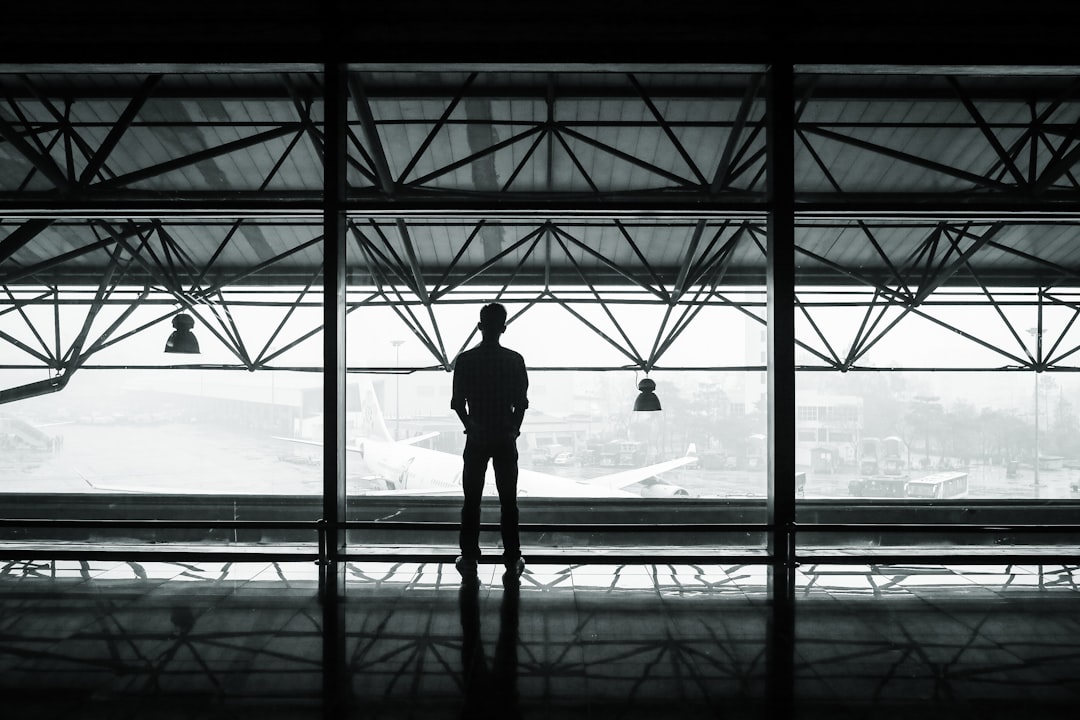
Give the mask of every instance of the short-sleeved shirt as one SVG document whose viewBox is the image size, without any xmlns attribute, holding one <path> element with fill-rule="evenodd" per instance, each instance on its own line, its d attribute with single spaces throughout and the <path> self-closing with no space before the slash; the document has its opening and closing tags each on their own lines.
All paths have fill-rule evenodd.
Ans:
<svg viewBox="0 0 1080 720">
<path fill-rule="evenodd" d="M 454 410 L 467 409 L 469 417 L 485 432 L 498 433 L 514 430 L 513 414 L 516 410 L 528 408 L 528 379 L 523 357 L 517 352 L 493 343 L 481 343 L 473 348 L 460 354 L 455 364 L 451 405 Z"/>
</svg>

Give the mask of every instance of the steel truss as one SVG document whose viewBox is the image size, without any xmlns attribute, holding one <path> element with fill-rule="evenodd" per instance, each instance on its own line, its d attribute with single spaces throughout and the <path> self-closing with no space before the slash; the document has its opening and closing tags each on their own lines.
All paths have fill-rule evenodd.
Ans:
<svg viewBox="0 0 1080 720">
<path fill-rule="evenodd" d="M 489 207 L 494 203 L 536 208 L 551 202 L 567 208 L 636 206 L 765 209 L 763 71 L 652 76 L 644 72 L 586 73 L 443 72 L 438 82 L 357 68 L 348 75 L 347 165 L 349 186 L 346 201 L 357 207 Z M 165 214 L 187 208 L 211 212 L 231 204 L 258 212 L 317 212 L 322 196 L 320 165 L 324 154 L 322 77 L 312 72 L 227 73 L 228 82 L 211 82 L 197 72 L 127 74 L 90 84 L 82 74 L 21 73 L 0 76 L 0 144 L 8 163 L 0 188 L 0 212 L 118 212 L 136 207 Z M 968 77 L 905 78 L 905 82 L 851 82 L 847 75 L 801 74 L 795 77 L 796 193 L 801 207 L 833 210 L 1002 208 L 1067 209 L 1080 190 L 1073 167 L 1080 158 L 1080 84 L 1070 77 L 1012 77 L 990 84 Z M 853 164 L 899 178 L 881 183 L 849 170 Z M 620 146 L 619 130 L 636 133 L 638 148 Z M 35 235 L 29 227 L 0 253 Z M 918 139 L 932 134 L 942 139 L 936 144 Z"/>
<path fill-rule="evenodd" d="M 448 352 L 434 309 L 438 305 L 512 299 L 525 305 L 509 319 L 512 323 L 536 305 L 556 304 L 627 359 L 623 367 L 649 372 L 660 367 L 660 360 L 700 311 L 707 306 L 727 307 L 762 322 L 761 278 L 741 277 L 744 269 L 733 270 L 740 252 L 760 261 L 765 250 L 749 231 L 749 221 L 711 223 L 703 219 L 680 227 L 690 238 L 673 267 L 657 268 L 648 260 L 634 237 L 637 231 L 652 232 L 654 225 L 639 226 L 618 220 L 589 224 L 548 220 L 536 225 L 499 226 L 499 231 L 514 234 L 501 251 L 478 266 L 462 266 L 462 260 L 493 225 L 482 220 L 461 229 L 462 240 L 446 249 L 454 256 L 435 278 L 417 264 L 409 224 L 401 220 L 391 223 L 369 218 L 364 222 L 354 221 L 350 226 L 352 238 L 363 261 L 358 265 L 374 285 L 370 294 L 357 303 L 349 302 L 350 310 L 363 306 L 387 306 L 428 350 L 440 369 L 451 370 L 454 359 L 474 337 L 471 333 L 462 345 Z M 635 344 L 624 321 L 612 311 L 619 305 L 660 305 L 666 308 L 648 350 Z M 606 256 L 583 239 L 583 234 L 600 230 L 617 239 Z M 601 319 L 589 319 L 581 310 L 586 306 L 596 306 L 604 313 Z M 620 256 L 632 258 L 633 265 L 624 265 L 610 258 Z M 747 287 L 730 287 L 731 277 L 739 277 Z M 592 259 L 600 269 L 585 269 L 582 262 Z M 741 294 L 741 302 L 731 298 Z"/>
<path fill-rule="evenodd" d="M 878 240 L 877 231 L 896 227 L 860 221 L 829 226 L 871 249 L 879 260 L 874 271 L 844 266 L 808 243 L 797 243 L 796 252 L 812 282 L 800 283 L 796 309 L 805 319 L 814 342 L 800 344 L 821 362 L 800 368 L 837 370 L 942 369 L 859 364 L 869 352 L 906 318 L 918 318 L 938 326 L 1001 358 L 1002 366 L 948 367 L 959 370 L 1080 371 L 1072 357 L 1080 348 L 1080 340 L 1073 331 L 1078 311 L 1075 292 L 1080 279 L 1077 269 L 1033 255 L 1000 239 L 1006 235 L 1023 235 L 1024 226 L 999 222 L 941 222 L 920 224 L 921 241 L 887 248 Z M 862 318 L 854 337 L 845 349 L 822 328 L 821 317 L 838 307 L 861 308 Z M 992 307 L 999 326 L 968 327 L 940 316 L 943 309 L 955 307 Z M 1052 307 L 1060 323 L 1051 328 L 1045 324 L 1046 311 Z M 999 270 L 1003 266 L 1010 268 L 1023 267 L 1026 273 Z M 1004 329 L 1005 341 L 992 340 Z M 1025 332 L 1033 337 L 1025 342 Z"/>
<path fill-rule="evenodd" d="M 990 202 L 1000 208 L 1049 207 L 1056 203 L 1074 203 L 1080 186 L 1073 167 L 1080 158 L 1080 85 L 1074 77 L 1006 80 L 991 87 L 977 79 L 947 75 L 916 79 L 904 89 L 883 82 L 856 90 L 844 76 L 801 75 L 795 129 L 804 172 L 816 170 L 819 180 L 796 188 L 803 203 L 845 204 L 849 209 L 899 201 L 927 207 Z M 921 184 L 941 187 L 932 191 L 890 185 L 888 177 L 873 183 L 847 172 L 853 162 L 864 168 L 881 168 L 901 178 L 916 169 Z M 935 143 L 911 143 L 915 133 L 932 133 L 940 139 Z"/>
<path fill-rule="evenodd" d="M 760 277 L 755 270 L 767 253 L 763 226 L 751 220 L 642 222 L 552 219 L 541 222 L 456 221 L 457 233 L 444 242 L 448 263 L 435 269 L 420 265 L 414 237 L 448 222 L 354 217 L 348 223 L 351 284 L 345 312 L 388 307 L 432 356 L 425 369 L 448 370 L 464 346 L 448 346 L 435 309 L 490 298 L 525 304 L 513 320 L 537 305 L 557 304 L 626 359 L 620 369 L 662 370 L 664 354 L 705 307 L 726 307 L 764 325 Z M 180 312 L 192 313 L 227 351 L 231 361 L 212 368 L 320 370 L 320 363 L 289 364 L 288 351 L 318 338 L 322 326 L 310 311 L 321 306 L 321 233 L 304 221 L 205 221 L 194 226 L 176 221 L 96 220 L 54 222 L 68 236 L 82 236 L 82 245 L 31 265 L 10 260 L 1 267 L 0 284 L 10 304 L 0 310 L 0 338 L 20 352 L 21 361 L 6 361 L 2 367 L 49 370 L 58 390 L 79 367 L 131 367 L 130 362 L 91 363 L 92 356 L 137 334 L 162 325 Z M 860 361 L 904 320 L 919 317 L 1002 357 L 1002 365 L 962 369 L 1073 370 L 1079 344 L 1073 332 L 1080 304 L 1075 292 L 1080 272 L 1000 241 L 1016 228 L 1003 223 L 939 222 L 905 226 L 905 239 L 913 229 L 923 233 L 919 243 L 883 243 L 878 234 L 896 231 L 896 223 L 855 222 L 802 224 L 796 251 L 801 263 L 796 307 L 807 326 L 795 344 L 818 360 L 800 369 L 882 370 Z M 995 341 L 940 315 L 944 308 L 976 305 L 993 308 L 1010 342 Z M 849 268 L 813 241 L 823 231 L 874 249 L 876 269 Z M 635 305 L 663 306 L 664 314 L 648 347 L 637 345 L 615 307 Z M 286 232 L 291 239 L 286 251 L 243 266 L 232 251 L 245 238 L 279 237 Z M 639 238 L 652 236 L 660 226 L 683 246 L 666 267 L 653 266 Z M 862 308 L 857 334 L 844 349 L 828 328 L 827 313 L 838 307 Z M 273 330 L 257 342 L 234 311 L 247 307 L 274 309 L 279 315 Z M 983 255 L 1012 258 L 1040 281 L 1036 290 L 1018 291 L 1010 282 L 1024 279 L 981 263 Z M 195 229 L 214 249 L 208 265 L 197 264 L 184 245 Z M 480 263 L 468 259 L 483 252 L 484 231 L 499 232 L 501 252 Z M 86 308 L 77 333 L 62 326 L 59 308 Z M 1041 324 L 1047 308 L 1068 317 L 1050 329 Z M 107 269 L 94 287 L 73 285 L 81 277 L 86 284 L 102 263 Z M 1021 326 L 1009 307 L 1029 309 L 1031 325 Z M 134 324 L 136 308 L 159 308 L 153 317 Z M 590 305 L 601 309 L 603 323 L 581 311 Z M 106 306 L 118 312 L 104 328 L 100 321 Z M 385 367 L 350 366 L 349 371 L 390 371 Z M 1032 343 L 1023 340 L 1029 326 L 1040 328 Z M 604 237 L 606 255 L 593 247 L 595 237 Z"/>
<path fill-rule="evenodd" d="M 23 341 L 10 332 L 0 330 L 0 336 L 34 363 L 4 365 L 23 369 L 38 367 L 52 372 L 59 391 L 77 370 L 88 366 L 96 354 L 170 320 L 182 311 L 198 317 L 200 326 L 226 348 L 238 368 L 253 370 L 268 367 L 277 357 L 321 331 L 319 327 L 304 329 L 294 336 L 282 333 L 299 308 L 321 305 L 321 293 L 312 288 L 321 275 L 321 236 L 311 225 L 283 224 L 297 239 L 287 250 L 245 267 L 218 267 L 215 263 L 245 227 L 243 220 L 214 226 L 222 234 L 209 264 L 195 265 L 183 241 L 177 238 L 174 227 L 160 221 L 92 220 L 66 227 L 78 233 L 84 243 L 67 252 L 28 266 L 9 259 L 1 285 L 10 304 L 0 309 L 0 318 L 17 316 L 29 340 Z M 278 308 L 281 316 L 265 343 L 253 346 L 238 322 L 233 310 L 247 306 Z M 314 269 L 302 284 L 281 288 L 274 270 L 303 256 L 315 257 Z M 79 279 L 92 275 L 85 265 L 107 257 L 107 272 L 101 276 L 92 295 Z M 42 385 L 0 391 L 3 402 L 16 400 Z M 73 338 L 65 323 L 81 307 L 86 311 Z M 239 287 L 252 282 L 261 283 L 261 290 L 233 298 Z M 46 333 L 37 324 L 47 317 L 52 326 Z M 247 231 L 259 235 L 263 230 L 247 224 Z M 106 325 L 103 320 L 106 307 L 113 312 Z M 97 367 L 124 367 L 116 363 Z"/>
<path fill-rule="evenodd" d="M 192 228 L 165 222 L 90 220 L 64 224 L 65 235 L 80 234 L 92 242 L 31 266 L 9 261 L 0 282 L 11 304 L 0 313 L 33 337 L 23 342 L 14 331 L 0 330 L 3 338 L 21 352 L 27 363 L 5 363 L 6 368 L 42 367 L 66 379 L 100 351 L 165 322 L 180 312 L 192 313 L 229 352 L 237 369 L 321 369 L 319 363 L 304 367 L 276 364 L 278 358 L 322 331 L 318 321 L 296 330 L 296 311 L 321 307 L 322 294 L 312 288 L 322 275 L 321 261 L 310 275 L 297 269 L 296 258 L 321 254 L 321 237 L 312 226 L 296 222 L 260 223 L 242 220 L 201 224 L 197 229 L 204 237 L 216 232 L 211 265 L 196 265 L 177 236 L 190 236 Z M 474 287 L 494 288 L 495 299 L 528 298 L 525 309 L 540 304 L 558 304 L 627 358 L 628 366 L 650 371 L 704 306 L 727 306 L 761 321 L 754 309 L 764 302 L 738 302 L 732 295 L 755 295 L 755 289 L 724 288 L 739 248 L 761 257 L 765 248 L 750 231 L 750 223 L 700 221 L 682 228 L 693 235 L 676 268 L 653 269 L 634 240 L 634 225 L 613 220 L 625 250 L 647 269 L 648 280 L 637 281 L 634 271 L 602 256 L 579 237 L 585 227 L 551 221 L 532 227 L 514 226 L 521 237 L 479 268 L 462 270 L 459 263 L 486 225 L 479 221 L 465 236 L 452 261 L 437 277 L 419 266 L 410 240 L 410 225 L 401 220 L 388 224 L 373 220 L 349 222 L 350 250 L 359 261 L 351 270 L 360 280 L 350 288 L 347 313 L 366 307 L 389 307 L 422 342 L 441 369 L 450 369 L 460 348 L 448 353 L 434 310 L 435 306 L 477 301 Z M 264 235 L 288 231 L 298 239 L 287 251 L 248 266 L 222 264 L 241 235 Z M 636 346 L 612 306 L 662 303 L 666 311 L 647 353 Z M 261 347 L 253 346 L 233 310 L 243 307 L 276 308 L 282 317 Z M 81 340 L 63 344 L 60 308 L 86 308 Z M 74 278 L 90 276 L 99 256 L 108 257 L 112 271 L 101 277 L 96 293 L 72 284 Z M 601 308 L 612 329 L 606 332 L 579 311 L 586 304 Z M 91 334 L 95 321 L 106 306 L 121 312 L 108 326 Z M 133 326 L 128 322 L 137 308 L 160 308 L 154 317 Z M 594 276 L 581 266 L 585 256 L 601 261 L 607 274 Z M 38 326 L 42 320 L 54 322 L 51 333 Z M 91 367 L 131 367 L 122 362 Z M 568 271 L 577 276 L 576 284 L 567 283 Z M 31 310 L 50 309 L 48 317 L 42 315 Z M 63 286 L 50 278 L 64 276 Z M 521 282 L 535 289 L 517 289 Z"/>
<path fill-rule="evenodd" d="M 472 72 L 438 88 L 413 87 L 400 94 L 399 74 L 358 72 L 348 74 L 347 162 L 350 199 L 362 204 L 374 199 L 441 203 L 492 198 L 569 199 L 575 202 L 677 201 L 762 200 L 763 144 L 763 104 L 758 94 L 763 74 L 715 75 L 707 83 L 664 83 L 633 72 L 604 76 L 603 83 L 583 86 L 577 74 L 548 72 L 539 86 L 520 79 L 517 92 L 507 94 L 504 74 Z M 0 184 L 0 209 L 117 207 L 151 199 L 161 207 L 220 207 L 222 191 L 252 207 L 314 211 L 322 198 L 319 164 L 325 153 L 323 133 L 318 121 L 324 103 L 321 77 L 309 72 L 226 75 L 230 82 L 214 83 L 197 74 L 124 75 L 98 85 L 87 83 L 82 75 L 0 75 L 0 141 L 15 165 Z M 631 129 L 657 148 L 655 161 L 617 145 L 617 129 Z M 580 106 L 598 99 L 613 104 L 604 114 L 620 113 L 638 120 L 591 117 Z M 400 117 L 400 104 L 419 91 L 418 113 Z M 686 109 L 694 103 L 709 106 L 695 118 Z M 525 184 L 523 171 L 545 177 Z M 702 148 L 687 145 L 703 139 L 714 138 Z M 450 160 L 447 149 L 466 155 Z M 459 183 L 464 168 L 472 181 Z M 631 170 L 639 177 L 626 185 Z"/>
</svg>

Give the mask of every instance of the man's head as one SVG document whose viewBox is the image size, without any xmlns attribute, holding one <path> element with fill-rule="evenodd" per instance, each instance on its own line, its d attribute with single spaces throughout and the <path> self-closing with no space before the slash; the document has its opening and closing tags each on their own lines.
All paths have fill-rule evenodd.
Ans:
<svg viewBox="0 0 1080 720">
<path fill-rule="evenodd" d="M 492 303 L 483 307 L 480 312 L 480 320 L 478 326 L 484 338 L 491 339 L 498 338 L 501 333 L 505 330 L 507 314 L 505 307 L 497 303 Z"/>
</svg>

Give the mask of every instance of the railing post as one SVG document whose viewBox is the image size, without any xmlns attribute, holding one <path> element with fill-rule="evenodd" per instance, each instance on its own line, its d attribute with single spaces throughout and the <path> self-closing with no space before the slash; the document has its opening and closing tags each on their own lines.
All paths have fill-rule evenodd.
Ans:
<svg viewBox="0 0 1080 720">
<path fill-rule="evenodd" d="M 338 717 L 346 704 L 349 685 L 344 648 L 344 563 L 342 559 L 346 543 L 345 531 L 342 527 L 346 511 L 344 455 L 346 444 L 344 410 L 345 380 L 346 221 L 344 208 L 346 196 L 347 68 L 335 55 L 341 50 L 339 44 L 331 44 L 332 56 L 324 71 L 324 173 L 323 228 L 324 263 L 323 290 L 324 310 L 323 427 L 323 498 L 324 540 L 320 554 L 320 579 L 323 607 L 323 694 L 324 717 Z"/>
<path fill-rule="evenodd" d="M 769 589 L 772 606 L 768 636 L 769 695 L 767 699 L 770 717 L 790 717 L 794 706 L 794 583 L 796 538 L 795 432 L 794 311 L 795 289 L 794 117 L 794 71 L 790 64 L 774 64 L 769 68 L 766 87 L 768 218 L 767 279 L 768 318 L 768 398 L 768 507 L 770 568 Z"/>
</svg>

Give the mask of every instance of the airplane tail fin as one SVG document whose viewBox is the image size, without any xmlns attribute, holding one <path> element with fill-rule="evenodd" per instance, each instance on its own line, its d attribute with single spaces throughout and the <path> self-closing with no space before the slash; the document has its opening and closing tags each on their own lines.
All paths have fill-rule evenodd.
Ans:
<svg viewBox="0 0 1080 720">
<path fill-rule="evenodd" d="M 373 385 L 369 382 L 361 383 L 360 394 L 360 424 L 357 429 L 359 438 L 387 442 L 392 442 L 393 438 L 389 431 L 384 419 Z"/>
</svg>

